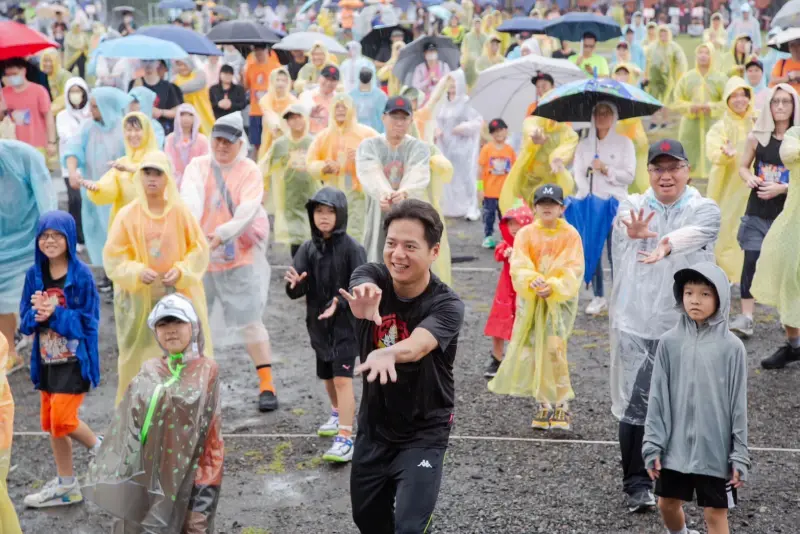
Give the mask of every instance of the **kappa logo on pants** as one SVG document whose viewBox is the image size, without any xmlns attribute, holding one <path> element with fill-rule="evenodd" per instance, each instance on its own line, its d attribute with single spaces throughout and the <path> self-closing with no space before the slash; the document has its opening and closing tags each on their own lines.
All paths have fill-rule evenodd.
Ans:
<svg viewBox="0 0 800 534">
<path fill-rule="evenodd" d="M 420 467 L 432 469 L 434 467 L 428 461 L 423 459 L 418 465 L 417 467 Z"/>
</svg>

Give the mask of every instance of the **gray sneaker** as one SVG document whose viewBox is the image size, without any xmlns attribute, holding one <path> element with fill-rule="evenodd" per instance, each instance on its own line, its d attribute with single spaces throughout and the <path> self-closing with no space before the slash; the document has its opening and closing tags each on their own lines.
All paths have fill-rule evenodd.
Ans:
<svg viewBox="0 0 800 534">
<path fill-rule="evenodd" d="M 749 339 L 754 333 L 754 323 L 753 319 L 739 313 L 730 324 L 729 330 L 742 339 Z"/>
</svg>

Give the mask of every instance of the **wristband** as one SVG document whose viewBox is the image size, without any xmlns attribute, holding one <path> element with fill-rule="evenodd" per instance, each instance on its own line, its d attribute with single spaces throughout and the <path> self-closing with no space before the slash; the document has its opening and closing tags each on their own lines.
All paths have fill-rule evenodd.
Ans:
<svg viewBox="0 0 800 534">
<path fill-rule="evenodd" d="M 484 184 L 483 180 L 478 180 L 477 183 L 477 191 L 481 192 L 484 191 Z"/>
</svg>

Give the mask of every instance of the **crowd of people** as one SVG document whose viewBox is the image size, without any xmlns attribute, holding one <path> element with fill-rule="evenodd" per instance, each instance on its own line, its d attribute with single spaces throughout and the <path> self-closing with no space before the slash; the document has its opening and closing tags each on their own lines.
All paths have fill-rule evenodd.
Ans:
<svg viewBox="0 0 800 534">
<path fill-rule="evenodd" d="M 30 508 L 77 504 L 85 496 L 116 518 L 118 532 L 138 532 L 151 524 L 169 525 L 166 532 L 212 532 L 222 479 L 223 453 L 216 354 L 242 346 L 253 363 L 259 411 L 279 409 L 265 315 L 271 273 L 266 251 L 273 243 L 288 248 L 293 264 L 284 275 L 286 298 L 305 299 L 309 339 L 332 411 L 316 434 L 334 439 L 323 460 L 351 463 L 352 517 L 361 532 L 424 532 L 436 505 L 455 404 L 453 371 L 465 306 L 453 290 L 446 218 L 481 222 L 482 244 L 502 267 L 485 331 L 493 346 L 485 372 L 490 393 L 529 397 L 536 402 L 531 427 L 540 430 L 571 431 L 573 390 L 567 351 L 584 282 L 593 289 L 585 314 L 609 316 L 611 409 L 619 424 L 623 487 L 630 512 L 658 507 L 669 533 L 688 534 L 681 504 L 696 497 L 712 534 L 728 533 L 727 514 L 748 474 L 746 350 L 739 339 L 754 336 L 755 301 L 777 308 L 787 343 L 760 361 L 765 370 L 800 361 L 799 240 L 791 218 L 800 202 L 788 185 L 800 159 L 800 40 L 789 42 L 790 55 L 766 50 L 750 4 L 710 17 L 691 67 L 670 26 L 612 6 L 609 14 L 627 22 L 610 58 L 597 51 L 597 35 L 584 33 L 579 53 L 550 36 L 496 31 L 511 14 L 465 0 L 459 5 L 468 27 L 454 14 L 444 23 L 418 5 L 409 9 L 411 32 L 449 37 L 461 52 L 457 66 L 447 62 L 431 39 L 408 79 L 394 75 L 407 35 L 400 26 L 388 33 L 379 57 L 365 57 L 348 3 L 335 18 L 328 5 L 298 13 L 292 28 L 290 10 L 260 6 L 255 15 L 277 30 L 308 30 L 347 41 L 343 60 L 318 39 L 283 60 L 269 46 L 222 47 L 223 55 L 170 61 L 107 58 L 93 53 L 98 43 L 138 30 L 132 18 L 110 31 L 81 7 L 70 22 L 62 16 L 47 30 L 63 47 L 3 62 L 0 107 L 0 355 L 8 373 L 26 365 L 41 397 L 41 428 L 50 435 L 57 476 L 23 501 Z M 519 132 L 499 117 L 484 117 L 470 104 L 470 89 L 488 67 L 539 56 L 571 61 L 587 74 L 643 88 L 664 105 L 646 124 L 638 117 L 620 119 L 618 104 L 606 99 L 595 103 L 587 131 L 536 115 L 533 100 Z M 112 302 L 118 352 L 115 416 L 109 429 L 92 429 L 78 417 L 80 406 L 101 378 L 98 340 L 103 294 Z M 593 195 L 601 222 L 590 237 L 575 226 L 575 203 Z M 20 532 L 4 487 L 9 458 L 0 455 L 0 527 Z M 73 469 L 73 441 L 85 446 L 93 460 L 83 485 Z M 539 100 L 556 87 L 553 75 L 541 71 L 532 79 Z M 530 15 L 553 20 L 563 13 L 547 2 L 537 2 Z M 59 211 L 52 175 L 67 185 L 67 211 Z M 0 409 L 14 414 L 6 382 L 0 383 Z M 365 376 L 360 408 L 356 410 L 353 375 Z M 729 321 L 733 288 L 741 294 L 741 312 Z M 0 426 L 0 453 L 10 449 L 11 428 Z M 182 17 L 179 23 L 200 29 L 209 19 Z M 679 121 L 677 140 L 656 132 Z M 692 184 L 708 179 L 706 195 Z"/>
</svg>

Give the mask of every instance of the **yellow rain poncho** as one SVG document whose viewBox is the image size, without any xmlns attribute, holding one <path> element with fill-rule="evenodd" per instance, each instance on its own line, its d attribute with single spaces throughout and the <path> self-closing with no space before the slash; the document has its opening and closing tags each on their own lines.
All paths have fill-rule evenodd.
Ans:
<svg viewBox="0 0 800 534">
<path fill-rule="evenodd" d="M 111 213 L 109 219 L 109 229 L 113 224 L 117 213 L 125 206 L 134 201 L 137 197 L 136 185 L 134 179 L 135 174 L 110 168 L 96 183 L 97 191 L 87 190 L 87 197 L 96 205 L 112 204 Z M 123 126 L 129 117 L 136 117 L 142 125 L 142 141 L 138 148 L 132 148 L 124 134 L 125 154 L 119 161 L 127 167 L 137 168 L 149 153 L 158 151 L 156 137 L 149 118 L 141 112 L 131 112 L 122 120 Z"/>
<path fill-rule="evenodd" d="M 359 242 L 363 239 L 365 219 L 365 197 L 356 172 L 355 161 L 356 149 L 363 140 L 380 135 L 370 127 L 358 123 L 356 111 L 352 98 L 345 94 L 339 94 L 334 97 L 329 110 L 329 126 L 318 133 L 308 150 L 307 161 L 308 170 L 312 176 L 327 185 L 340 189 L 346 193 L 348 204 L 348 224 L 347 233 Z M 344 122 L 340 125 L 335 121 L 335 107 L 341 103 L 348 109 Z M 336 161 L 339 166 L 339 172 L 331 175 L 322 171 L 327 161 Z"/>
<path fill-rule="evenodd" d="M 377 71 L 377 77 L 379 81 L 387 83 L 388 95 L 393 96 L 399 94 L 401 87 L 401 81 L 394 75 L 392 71 L 398 60 L 400 52 L 406 44 L 399 40 L 392 45 L 392 51 L 390 59 Z"/>
<path fill-rule="evenodd" d="M 562 187 L 565 196 L 571 195 L 574 188 L 574 179 L 565 167 L 571 163 L 579 140 L 578 136 L 569 123 L 562 123 L 535 116 L 525 118 L 523 125 L 523 141 L 519 155 L 503 185 L 499 202 L 501 213 L 504 213 L 515 205 L 519 199 L 529 203 L 536 188 L 546 183 L 554 183 Z M 548 137 L 544 144 L 540 145 L 533 143 L 531 136 L 538 128 Z M 553 176 L 551 165 L 556 159 L 560 159 L 565 168 Z"/>
<path fill-rule="evenodd" d="M 711 26 L 703 30 L 702 42 L 712 44 L 714 47 L 714 56 L 715 64 L 721 65 L 722 55 L 727 48 L 728 38 L 728 33 L 725 27 L 720 13 L 715 13 L 711 18 Z M 715 19 L 720 21 L 719 27 L 715 30 L 714 25 Z"/>
<path fill-rule="evenodd" d="M 752 58 L 752 39 L 746 34 L 741 34 L 736 37 L 732 44 L 731 48 L 724 54 L 720 71 L 727 76 L 734 76 L 745 77 L 745 64 Z M 744 42 L 745 53 L 737 53 L 737 47 L 740 42 Z M 764 73 L 768 75 L 771 73 Z"/>
<path fill-rule="evenodd" d="M 306 123 L 305 132 L 298 138 L 292 136 L 286 120 L 281 117 L 281 126 L 283 133 L 271 146 L 265 157 L 259 161 L 259 166 L 264 176 L 265 182 L 269 182 L 275 213 L 274 231 L 275 241 L 288 245 L 299 245 L 311 238 L 306 202 L 313 196 L 320 187 L 320 181 L 314 178 L 307 170 L 306 158 L 313 139 L 308 133 L 308 109 L 296 103 L 289 106 L 285 111 L 304 116 Z"/>
<path fill-rule="evenodd" d="M 800 226 L 796 223 L 800 212 L 800 194 L 796 186 L 790 186 L 787 195 L 783 210 L 773 223 L 763 242 L 751 290 L 752 294 L 759 303 L 777 308 L 781 323 L 789 327 L 800 328 Z M 800 176 L 800 127 L 794 126 L 785 133 L 780 149 L 780 156 L 783 163 L 789 170 L 792 178 Z"/>
<path fill-rule="evenodd" d="M 493 33 L 489 35 L 484 44 L 481 56 L 476 59 L 475 64 L 475 69 L 477 74 L 490 67 L 504 62 L 505 59 L 500 48 L 497 53 L 492 53 L 491 48 L 491 44 L 494 39 L 500 41 L 500 47 L 502 47 L 502 41 L 498 34 Z"/>
<path fill-rule="evenodd" d="M 163 357 L 163 351 L 147 325 L 147 318 L 154 304 L 173 289 L 165 287 L 160 278 L 174 267 L 182 273 L 173 290 L 190 299 L 202 324 L 203 331 L 210 332 L 205 295 L 202 279 L 209 262 L 209 248 L 205 235 L 196 219 L 181 200 L 174 180 L 171 175 L 169 158 L 160 151 L 147 154 L 143 164 L 152 164 L 166 171 L 167 181 L 165 192 L 166 206 L 161 214 L 150 212 L 140 170 L 134 176 L 137 199 L 121 210 L 110 230 L 103 253 L 104 265 L 107 274 L 114 284 L 114 311 L 119 349 L 118 370 L 119 378 L 116 402 L 121 400 L 127 388 L 146 360 Z M 160 276 L 148 286 L 139 277 L 146 268 L 154 270 Z M 211 357 L 213 351 L 207 338 L 204 356 Z"/>
<path fill-rule="evenodd" d="M 334 65 L 338 64 L 333 54 L 330 53 L 325 45 L 320 42 L 316 42 L 307 53 L 309 60 L 301 68 L 294 83 L 294 91 L 298 95 L 304 91 L 308 85 L 316 84 L 319 76 L 323 68 L 329 64 Z M 325 53 L 326 58 L 321 65 L 314 65 L 312 55 L 315 50 L 320 50 Z"/>
<path fill-rule="evenodd" d="M 282 127 L 282 116 L 284 112 L 288 107 L 297 102 L 297 97 L 291 94 L 291 79 L 287 67 L 275 68 L 270 74 L 269 79 L 269 86 L 267 92 L 258 102 L 263 114 L 262 119 L 263 124 L 262 133 L 262 138 L 258 154 L 258 160 L 262 159 L 269 149 L 275 139 L 281 135 Z M 279 74 L 285 74 L 289 82 L 284 95 L 279 96 L 275 87 L 275 80 Z M 265 189 L 269 188 L 265 184 Z"/>
<path fill-rule="evenodd" d="M 649 174 L 647 168 L 647 157 L 650 143 L 646 132 L 642 123 L 642 119 L 638 117 L 628 119 L 620 120 L 616 122 L 616 130 L 617 132 L 633 141 L 636 153 L 636 168 L 634 181 L 628 188 L 629 193 L 644 193 L 649 187 Z M 633 64 L 623 63 L 615 66 L 611 74 L 614 75 L 618 69 L 625 68 L 631 75 L 629 79 L 629 83 L 634 84 L 638 83 L 638 78 L 634 71 L 639 71 Z"/>
<path fill-rule="evenodd" d="M 63 68 L 61 60 L 61 54 L 55 49 L 48 49 L 41 53 L 40 65 L 48 58 L 52 65 L 51 72 L 47 76 L 50 93 L 52 100 L 51 111 L 54 117 L 65 108 L 65 96 L 64 92 L 66 83 L 72 76 L 69 71 Z"/>
<path fill-rule="evenodd" d="M 658 26 L 658 34 L 662 31 L 668 32 L 669 38 L 666 43 L 657 40 L 646 47 L 647 65 L 647 78 L 650 80 L 646 90 L 668 107 L 672 102 L 673 90 L 678 81 L 683 75 L 687 69 L 687 59 L 681 47 L 673 41 L 672 33 L 667 25 Z"/>
<path fill-rule="evenodd" d="M 209 89 L 207 85 L 204 72 L 197 67 L 191 57 L 180 61 L 188 65 L 191 70 L 190 74 L 186 75 L 177 74 L 173 79 L 173 83 L 179 87 L 183 94 L 184 103 L 190 104 L 195 108 L 197 115 L 200 119 L 200 132 L 207 136 L 210 136 L 215 119 L 209 96 Z"/>
<path fill-rule="evenodd" d="M 5 373 L 9 348 L 6 338 L 0 334 L 0 378 L 0 534 L 22 534 L 17 514 L 8 494 L 7 483 L 7 477 L 10 466 L 11 449 L 13 434 L 13 427 L 15 406 L 11 391 Z"/>
<path fill-rule="evenodd" d="M 570 381 L 567 357 L 567 344 L 578 310 L 578 299 L 584 268 L 583 248 L 579 232 L 563 219 L 558 219 L 555 229 L 544 228 L 538 219 L 521 229 L 516 235 L 510 263 L 510 272 L 518 303 L 511 341 L 504 359 L 494 379 L 488 383 L 489 390 L 495 393 L 536 398 L 537 402 L 557 405 L 575 397 Z M 542 277 L 552 289 L 552 294 L 546 299 L 541 299 L 531 287 L 532 282 Z"/>
<path fill-rule="evenodd" d="M 721 116 L 725 107 L 723 99 L 726 77 L 715 71 L 713 67 L 712 45 L 704 44 L 697 47 L 697 51 L 705 48 L 712 57 L 708 70 L 705 75 L 696 67 L 682 76 L 675 87 L 672 108 L 681 114 L 681 118 L 678 137 L 684 148 L 688 157 L 691 168 L 690 176 L 694 178 L 707 178 L 709 171 L 709 161 L 706 149 L 706 136 L 715 120 Z M 710 105 L 710 112 L 694 112 L 691 108 L 696 105 Z"/>
<path fill-rule="evenodd" d="M 439 256 L 430 269 L 447 285 L 452 285 L 452 273 L 451 256 L 445 218 L 442 212 L 441 199 L 445 185 L 453 180 L 453 166 L 434 144 L 429 144 L 431 150 L 430 165 L 430 181 L 427 189 L 428 201 L 436 210 L 439 214 L 443 225 L 443 231 L 440 243 Z"/>
<path fill-rule="evenodd" d="M 747 138 L 753 126 L 753 91 L 742 78 L 732 77 L 726 84 L 724 98 L 726 110 L 722 118 L 711 128 L 706 137 L 706 148 L 711 164 L 707 192 L 706 196 L 716 202 L 720 208 L 722 215 L 719 237 L 715 246 L 715 255 L 717 263 L 725 272 L 731 283 L 739 283 L 744 257 L 744 253 L 737 241 L 737 235 L 741 218 L 744 214 L 751 189 L 739 177 L 739 163 L 744 150 Z M 739 89 L 745 89 L 750 99 L 748 107 L 744 115 L 740 115 L 734 112 L 727 103 L 732 94 Z M 721 150 L 730 143 L 736 153 L 729 156 Z"/>
<path fill-rule="evenodd" d="M 82 55 L 88 57 L 89 51 L 89 38 L 81 29 L 79 24 L 72 24 L 68 32 L 65 36 L 64 53 L 64 60 L 63 64 L 65 69 L 76 75 L 78 70 L 75 64 Z"/>
</svg>

